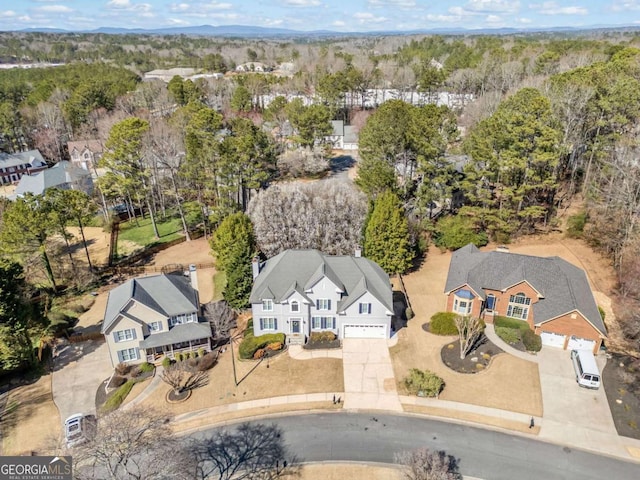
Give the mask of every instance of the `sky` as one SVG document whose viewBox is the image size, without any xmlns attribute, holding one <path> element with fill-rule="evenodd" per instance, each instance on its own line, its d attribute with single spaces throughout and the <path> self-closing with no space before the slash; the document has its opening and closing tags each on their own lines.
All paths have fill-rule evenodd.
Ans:
<svg viewBox="0 0 640 480">
<path fill-rule="evenodd" d="M 167 0 L 0 0 L 0 30 L 19 30 L 24 28 L 47 27 L 71 30 L 89 30 L 101 27 L 152 28 L 206 25 L 244 25 L 287 28 L 301 31 L 324 30 L 355 32 L 444 28 L 541 28 L 561 26 L 624 25 L 640 25 L 640 0 L 378 0 Z"/>
</svg>

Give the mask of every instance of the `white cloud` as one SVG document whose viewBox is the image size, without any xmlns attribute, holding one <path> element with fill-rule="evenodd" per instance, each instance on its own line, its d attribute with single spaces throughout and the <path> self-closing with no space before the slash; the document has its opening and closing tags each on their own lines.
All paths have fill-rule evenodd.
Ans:
<svg viewBox="0 0 640 480">
<path fill-rule="evenodd" d="M 528 18 L 522 17 L 520 18 L 518 18 L 517 21 L 522 24 L 528 24 L 532 23 L 532 20 Z"/>
<path fill-rule="evenodd" d="M 336 27 L 342 27 L 346 26 L 346 22 L 345 22 L 341 20 L 337 20 L 333 22 L 332 21 L 332 25 Z"/>
<path fill-rule="evenodd" d="M 292 7 L 313 7 L 320 6 L 321 2 L 318 0 L 283 0 L 283 2 L 282 2 L 285 6 Z"/>
<path fill-rule="evenodd" d="M 74 10 L 64 5 L 45 5 L 43 6 L 34 8 L 35 11 L 45 13 L 70 13 Z"/>
<path fill-rule="evenodd" d="M 483 13 L 509 13 L 518 11 L 520 7 L 520 1 L 504 0 L 469 0 L 464 9 L 469 11 Z"/>
<path fill-rule="evenodd" d="M 4 11 L 0 11 L 0 18 L 9 18 L 14 17 L 16 16 L 16 12 L 12 10 L 8 10 Z"/>
<path fill-rule="evenodd" d="M 407 8 L 411 8 L 416 6 L 416 0 L 368 0 L 368 5 L 375 8 L 384 7 L 394 7 Z"/>
<path fill-rule="evenodd" d="M 191 7 L 189 4 L 185 3 L 181 3 L 177 4 L 170 4 L 168 9 L 172 12 L 184 12 L 188 11 Z M 169 20 L 173 20 L 175 19 L 171 19 Z"/>
<path fill-rule="evenodd" d="M 128 9 L 132 7 L 130 0 L 110 0 L 107 4 L 107 8 L 118 9 Z"/>
<path fill-rule="evenodd" d="M 379 16 L 377 17 L 369 12 L 356 12 L 353 16 L 360 24 L 371 23 L 382 23 L 388 20 L 386 17 Z"/>
<path fill-rule="evenodd" d="M 560 6 L 554 1 L 547 1 L 540 4 L 530 4 L 529 8 L 536 10 L 541 14 L 548 15 L 588 15 L 588 9 L 584 7 L 580 6 Z"/>
<path fill-rule="evenodd" d="M 489 14 L 485 19 L 485 21 L 488 23 L 494 24 L 503 22 L 502 21 L 502 17 L 501 17 L 497 15 Z"/>
<path fill-rule="evenodd" d="M 627 11 L 640 10 L 640 0 L 615 0 L 612 6 L 612 10 L 617 11 Z M 636 21 L 632 23 L 639 23 Z"/>
</svg>

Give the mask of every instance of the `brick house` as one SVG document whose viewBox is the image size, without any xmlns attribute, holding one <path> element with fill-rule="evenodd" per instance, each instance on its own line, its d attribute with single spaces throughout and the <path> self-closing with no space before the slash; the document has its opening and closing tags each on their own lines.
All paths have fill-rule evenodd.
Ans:
<svg viewBox="0 0 640 480">
<path fill-rule="evenodd" d="M 539 257 L 509 253 L 505 248 L 500 251 L 481 252 L 473 243 L 453 252 L 445 287 L 446 301 L 446 311 L 483 318 L 488 323 L 493 323 L 494 316 L 503 316 L 525 321 L 533 331 L 541 337 L 543 345 L 568 349 L 588 349 L 597 352 L 606 336 L 606 329 L 584 271 L 558 257 Z"/>
</svg>

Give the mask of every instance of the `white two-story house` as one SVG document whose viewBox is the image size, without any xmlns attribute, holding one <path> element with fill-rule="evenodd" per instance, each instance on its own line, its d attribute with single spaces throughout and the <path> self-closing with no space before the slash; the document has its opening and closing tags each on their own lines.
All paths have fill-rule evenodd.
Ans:
<svg viewBox="0 0 640 480">
<path fill-rule="evenodd" d="M 200 350 L 211 351 L 212 330 L 209 323 L 199 318 L 199 302 L 198 293 L 189 278 L 179 275 L 167 275 L 163 274 L 132 279 L 110 291 L 107 302 L 102 330 L 108 345 L 112 364 L 127 363 L 131 364 L 160 361 L 166 356 L 173 359 L 175 354 Z M 197 275 L 193 270 L 192 275 Z"/>
<path fill-rule="evenodd" d="M 258 336 L 267 333 L 285 333 L 288 343 L 304 343 L 312 332 L 331 331 L 339 338 L 390 338 L 393 311 L 392 292 L 389 277 L 374 261 L 358 256 L 328 256 L 316 250 L 287 250 L 264 262 L 253 261 L 254 283 L 250 298 L 252 308 L 254 334 Z"/>
</svg>

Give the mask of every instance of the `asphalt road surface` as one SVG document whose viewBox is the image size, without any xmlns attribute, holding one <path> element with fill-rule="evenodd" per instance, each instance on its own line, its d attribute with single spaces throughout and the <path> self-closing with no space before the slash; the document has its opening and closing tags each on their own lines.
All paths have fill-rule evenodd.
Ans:
<svg viewBox="0 0 640 480">
<path fill-rule="evenodd" d="M 282 429 L 284 442 L 291 457 L 295 457 L 299 462 L 346 461 L 393 463 L 396 453 L 423 447 L 444 451 L 458 459 L 460 472 L 464 475 L 489 480 L 526 480 L 577 479 L 640 480 L 640 464 L 602 456 L 517 436 L 472 427 L 415 417 L 405 416 L 336 413 L 293 416 L 250 422 L 276 424 Z M 210 429 L 193 435 L 197 437 L 209 434 L 216 429 Z"/>
</svg>

